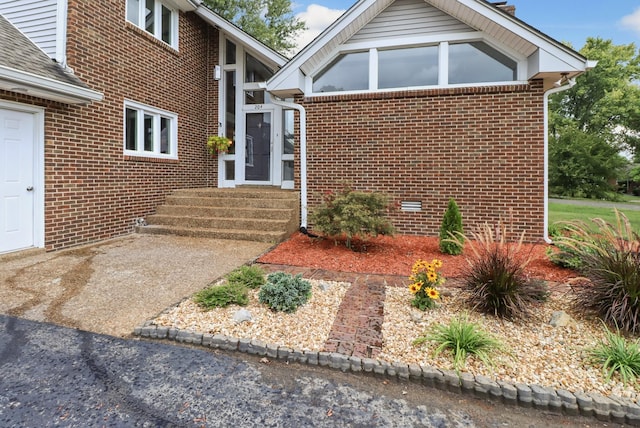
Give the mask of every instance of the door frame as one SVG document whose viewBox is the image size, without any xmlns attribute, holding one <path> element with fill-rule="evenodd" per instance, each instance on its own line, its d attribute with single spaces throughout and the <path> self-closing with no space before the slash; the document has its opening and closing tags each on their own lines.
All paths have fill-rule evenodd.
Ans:
<svg viewBox="0 0 640 428">
<path fill-rule="evenodd" d="M 10 110 L 33 115 L 33 160 L 33 178 L 34 188 L 33 195 L 34 199 L 33 204 L 34 208 L 33 217 L 33 243 L 32 247 L 40 248 L 44 248 L 45 244 L 45 230 L 44 226 L 45 214 L 44 208 L 45 192 L 44 167 L 44 147 L 45 125 L 45 108 L 11 101 L 0 100 L 0 109 Z M 22 248 L 14 250 L 21 250 Z"/>
</svg>

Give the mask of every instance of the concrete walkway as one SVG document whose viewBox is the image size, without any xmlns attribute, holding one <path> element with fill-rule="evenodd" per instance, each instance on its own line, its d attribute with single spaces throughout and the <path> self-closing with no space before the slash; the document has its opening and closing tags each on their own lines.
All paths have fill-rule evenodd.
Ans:
<svg viewBox="0 0 640 428">
<path fill-rule="evenodd" d="M 55 252 L 31 251 L 8 254 L 0 257 L 0 313 L 38 321 L 46 321 L 69 327 L 122 337 L 131 335 L 135 327 L 197 291 L 204 288 L 211 282 L 243 264 L 256 258 L 270 248 L 270 244 L 242 241 L 207 239 L 160 235 L 134 234 L 90 245 Z"/>
</svg>

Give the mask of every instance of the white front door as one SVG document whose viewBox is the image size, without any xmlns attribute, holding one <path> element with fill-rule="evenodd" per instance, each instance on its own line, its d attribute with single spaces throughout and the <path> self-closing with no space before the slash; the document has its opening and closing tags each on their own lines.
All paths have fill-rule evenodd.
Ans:
<svg viewBox="0 0 640 428">
<path fill-rule="evenodd" d="M 34 125 L 35 119 L 34 114 L 0 108 L 0 253 L 26 248 L 34 246 L 34 186 L 36 185 L 34 177 L 34 155 L 35 147 Z"/>
</svg>

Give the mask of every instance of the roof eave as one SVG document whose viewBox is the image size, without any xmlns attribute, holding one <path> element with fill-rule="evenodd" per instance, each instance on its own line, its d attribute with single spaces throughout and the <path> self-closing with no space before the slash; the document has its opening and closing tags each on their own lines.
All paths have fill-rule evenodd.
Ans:
<svg viewBox="0 0 640 428">
<path fill-rule="evenodd" d="M 104 97 L 102 93 L 94 90 L 63 82 L 3 66 L 0 66 L 0 88 L 8 91 L 59 102 L 67 104 L 86 104 L 97 101 L 101 101 Z"/>
</svg>

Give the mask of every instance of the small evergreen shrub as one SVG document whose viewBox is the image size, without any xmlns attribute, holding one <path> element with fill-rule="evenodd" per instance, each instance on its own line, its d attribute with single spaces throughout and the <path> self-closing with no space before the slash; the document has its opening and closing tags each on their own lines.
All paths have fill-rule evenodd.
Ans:
<svg viewBox="0 0 640 428">
<path fill-rule="evenodd" d="M 220 285 L 216 285 L 206 288 L 195 294 L 194 301 L 201 307 L 206 310 L 210 310 L 219 307 L 225 307 L 232 304 L 237 304 L 243 306 L 247 305 L 249 301 L 247 288 L 241 284 L 233 283 L 224 283 Z"/>
<path fill-rule="evenodd" d="M 585 222 L 573 222 L 568 224 L 569 235 L 558 239 L 560 243 L 568 247 L 577 254 L 581 261 L 580 271 L 589 283 L 576 288 L 575 305 L 582 310 L 586 310 L 598 316 L 608 325 L 635 334 L 640 333 L 640 237 L 633 229 L 625 215 L 615 210 L 616 222 L 612 225 L 599 218 L 591 220 L 598 227 L 594 233 Z"/>
<path fill-rule="evenodd" d="M 429 341 L 434 342 L 437 346 L 434 352 L 434 358 L 443 351 L 448 349 L 452 352 L 454 369 L 458 371 L 464 367 L 466 360 L 469 355 L 474 355 L 486 365 L 492 365 L 490 354 L 494 351 L 501 350 L 503 346 L 501 342 L 484 331 L 476 324 L 469 321 L 468 316 L 465 314 L 456 318 L 452 319 L 448 325 L 437 324 L 432 327 L 431 331 L 420 337 L 413 342 L 414 346 L 419 346 Z"/>
<path fill-rule="evenodd" d="M 453 255 L 458 255 L 462 253 L 463 247 L 462 243 L 451 239 L 452 235 L 461 234 L 463 233 L 462 219 L 458 206 L 452 197 L 449 201 L 447 209 L 444 214 L 442 223 L 440 228 L 439 241 L 439 248 L 442 253 Z"/>
<path fill-rule="evenodd" d="M 475 310 L 502 318 L 509 319 L 527 318 L 531 313 L 531 305 L 546 299 L 548 295 L 546 282 L 530 278 L 524 270 L 533 258 L 531 251 L 527 252 L 523 251 L 523 233 L 517 242 L 508 242 L 508 230 L 503 224 L 499 224 L 495 231 L 486 223 L 480 232 L 472 232 L 472 240 L 468 240 L 463 234 L 458 234 L 458 241 L 462 244 L 466 239 L 472 255 L 468 259 L 468 267 L 462 272 L 463 286 L 467 303 Z"/>
<path fill-rule="evenodd" d="M 229 283 L 237 283 L 245 286 L 251 289 L 256 289 L 265 284 L 266 282 L 266 277 L 264 271 L 260 267 L 243 265 L 226 275 L 226 281 Z"/>
<path fill-rule="evenodd" d="M 392 224 L 384 215 L 389 206 L 388 199 L 385 195 L 374 192 L 359 192 L 347 188 L 337 193 L 330 192 L 325 195 L 323 204 L 312 213 L 311 218 L 315 228 L 328 237 L 333 238 L 336 243 L 344 237 L 346 246 L 352 250 L 352 240 L 356 238 L 365 241 L 378 235 L 392 235 L 394 231 Z"/>
<path fill-rule="evenodd" d="M 311 285 L 309 281 L 303 279 L 300 274 L 295 276 L 282 272 L 277 272 L 268 275 L 266 284 L 259 290 L 259 302 L 266 304 L 271 310 L 289 313 L 295 312 L 298 307 L 305 304 L 311 296 Z"/>
<path fill-rule="evenodd" d="M 640 344 L 638 340 L 631 342 L 622 337 L 619 332 L 613 333 L 605 325 L 605 339 L 600 341 L 594 348 L 588 350 L 589 357 L 596 363 L 602 365 L 604 375 L 608 382 L 617 371 L 624 384 L 637 381 L 635 380 L 640 377 Z"/>
</svg>

